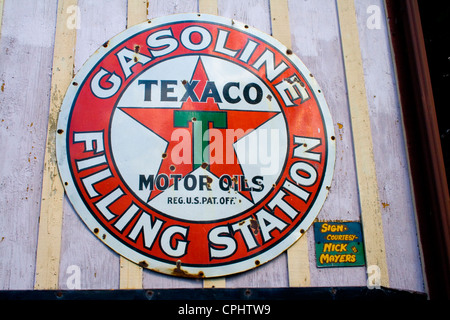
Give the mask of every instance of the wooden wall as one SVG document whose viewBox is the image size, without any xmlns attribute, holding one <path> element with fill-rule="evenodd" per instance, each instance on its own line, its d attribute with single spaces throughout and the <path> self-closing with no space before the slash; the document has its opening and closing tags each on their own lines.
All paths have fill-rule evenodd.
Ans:
<svg viewBox="0 0 450 320">
<path fill-rule="evenodd" d="M 368 277 L 373 276 L 371 265 L 380 267 L 381 286 L 425 293 L 411 184 L 398 93 L 383 0 L 73 0 L 0 0 L 0 290 L 27 289 L 80 289 L 237 287 L 340 286 L 366 286 Z M 123 259 L 99 241 L 85 226 L 61 191 L 52 148 L 55 118 L 70 79 L 94 51 L 106 41 L 133 24 L 156 17 L 183 12 L 211 13 L 241 21 L 274 36 L 293 50 L 315 76 L 325 95 L 333 118 L 336 136 L 336 164 L 330 193 L 318 217 L 322 220 L 342 220 L 361 221 L 365 231 L 367 267 L 316 268 L 312 227 L 291 249 L 274 260 L 253 270 L 224 278 L 209 280 L 182 279 L 143 270 Z"/>
</svg>

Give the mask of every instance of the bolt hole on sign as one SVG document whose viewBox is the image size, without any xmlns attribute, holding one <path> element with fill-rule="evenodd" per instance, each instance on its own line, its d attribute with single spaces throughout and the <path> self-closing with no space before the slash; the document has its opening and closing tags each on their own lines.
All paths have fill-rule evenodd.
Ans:
<svg viewBox="0 0 450 320">
<path fill-rule="evenodd" d="M 332 121 L 325 99 L 314 77 L 292 51 L 270 36 L 234 20 L 211 15 L 181 14 L 153 19 L 130 28 L 108 41 L 91 56 L 75 77 L 67 92 L 61 108 L 56 135 L 57 159 L 61 177 L 68 197 L 76 211 L 91 231 L 103 242 L 119 254 L 141 266 L 162 273 L 187 277 L 217 277 L 252 269 L 273 259 L 294 244 L 314 221 L 327 195 L 331 183 L 335 158 L 335 142 Z"/>
</svg>

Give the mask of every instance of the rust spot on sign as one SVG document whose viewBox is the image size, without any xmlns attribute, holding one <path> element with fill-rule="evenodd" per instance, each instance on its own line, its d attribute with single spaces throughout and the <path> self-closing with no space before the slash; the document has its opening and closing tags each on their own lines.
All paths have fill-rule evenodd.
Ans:
<svg viewBox="0 0 450 320">
<path fill-rule="evenodd" d="M 213 179 L 209 176 L 207 176 L 207 182 L 206 180 L 207 188 L 208 190 L 212 190 L 211 187 L 211 183 L 212 185 Z"/>
<path fill-rule="evenodd" d="M 181 266 L 181 260 L 177 260 L 176 265 L 176 267 L 172 270 L 172 274 L 175 275 L 188 278 L 204 278 L 205 276 L 203 271 L 199 271 L 198 274 L 192 274 L 187 271 L 182 269 Z"/>
<path fill-rule="evenodd" d="M 252 218 L 251 220 L 250 218 L 250 228 L 253 229 L 253 232 L 255 235 L 259 233 L 259 226 L 257 220 L 256 220 Z"/>
<path fill-rule="evenodd" d="M 144 260 L 139 262 L 139 266 L 144 267 L 142 268 L 146 268 L 150 265 Z"/>
</svg>

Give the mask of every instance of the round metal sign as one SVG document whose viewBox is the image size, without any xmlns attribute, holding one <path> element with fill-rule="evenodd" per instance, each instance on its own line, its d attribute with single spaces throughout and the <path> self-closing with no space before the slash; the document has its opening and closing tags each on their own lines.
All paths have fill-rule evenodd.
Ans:
<svg viewBox="0 0 450 320">
<path fill-rule="evenodd" d="M 107 42 L 90 58 L 75 77 L 66 94 L 59 117 L 56 142 L 58 164 L 67 195 L 76 211 L 92 232 L 117 253 L 146 268 L 172 275 L 192 277 L 213 277 L 236 273 L 256 267 L 278 256 L 300 238 L 316 217 L 326 197 L 332 178 L 335 155 L 335 145 L 332 121 L 325 99 L 314 78 L 298 57 L 272 37 L 233 20 L 210 15 L 182 14 L 155 19 L 130 28 Z"/>
</svg>

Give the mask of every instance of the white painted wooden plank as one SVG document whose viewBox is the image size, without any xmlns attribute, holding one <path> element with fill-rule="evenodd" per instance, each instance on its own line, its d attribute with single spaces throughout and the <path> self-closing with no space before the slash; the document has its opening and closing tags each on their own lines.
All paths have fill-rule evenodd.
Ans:
<svg viewBox="0 0 450 320">
<path fill-rule="evenodd" d="M 360 214 L 354 157 L 351 124 L 345 85 L 345 72 L 343 63 L 339 32 L 339 26 L 335 0 L 298 1 L 293 0 L 289 2 L 289 17 L 292 36 L 292 50 L 300 58 L 315 77 L 323 92 L 333 119 L 336 136 L 336 160 L 333 179 L 329 194 L 318 216 L 319 220 L 345 220 L 360 221 Z M 316 263 L 313 228 L 307 231 L 308 238 L 311 281 L 311 286 L 334 286 L 365 285 L 365 267 L 347 268 L 317 268 Z"/>
<path fill-rule="evenodd" d="M 4 0 L 0 0 L 0 37 L 1 35 L 1 30 L 2 22 L 3 14 Z"/>
<path fill-rule="evenodd" d="M 249 0 L 245 1 L 227 0 L 218 0 L 218 15 L 237 20 L 248 25 L 266 33 L 271 34 L 270 12 L 269 5 L 269 0 Z"/>
<path fill-rule="evenodd" d="M 82 66 L 94 52 L 108 40 L 126 29 L 127 17 L 127 0 L 99 0 L 95 1 L 83 0 L 78 0 L 80 13 L 80 26 L 77 32 L 77 38 L 75 59 L 74 72 L 77 73 Z"/>
<path fill-rule="evenodd" d="M 254 269 L 238 274 L 226 277 L 227 288 L 253 288 L 251 287 L 260 288 L 287 287 L 289 286 L 287 272 L 287 257 L 286 253 L 282 253 L 281 255 L 270 261 Z"/>
<path fill-rule="evenodd" d="M 61 248 L 61 259 L 59 277 L 59 288 L 64 290 L 71 289 L 118 289 L 119 285 L 119 256 L 111 250 L 92 234 L 73 209 L 65 196 L 64 207 L 63 234 Z"/>
<path fill-rule="evenodd" d="M 424 292 L 424 288 L 412 195 L 409 177 L 409 173 L 399 100 L 396 91 L 395 74 L 392 60 L 385 14 L 384 1 L 380 0 L 364 0 L 355 2 L 358 21 L 360 44 L 364 70 L 365 84 L 367 95 L 373 140 L 375 141 L 373 150 L 379 187 L 380 207 L 382 212 L 390 285 L 394 288 Z"/>
<path fill-rule="evenodd" d="M 34 285 L 34 275 L 43 165 L 48 116 L 54 33 L 56 22 L 56 3 L 52 1 L 4 1 L 0 43 L 0 150 L 0 217 L 0 289 L 32 289 Z"/>
<path fill-rule="evenodd" d="M 329 220 L 337 219 L 348 220 L 359 220 L 358 197 L 350 117 L 348 107 L 345 84 L 345 74 L 343 62 L 335 0 L 319 0 L 302 2 L 291 0 L 289 4 L 292 39 L 292 49 L 300 58 L 315 77 L 324 94 L 333 119 L 336 136 L 336 161 L 332 185 L 328 196 L 318 218 Z"/>
<path fill-rule="evenodd" d="M 60 289 L 70 289 L 74 284 L 73 280 L 76 268 L 79 267 L 80 277 L 80 289 L 119 289 L 119 256 L 102 243 L 84 224 L 65 196 L 64 203 L 64 213 L 60 273 Z M 127 0 L 100 1 L 78 0 L 80 18 L 79 28 L 77 32 L 74 69 L 76 73 L 91 55 L 105 42 L 126 29 L 127 15 Z"/>
<path fill-rule="evenodd" d="M 159 273 L 145 269 L 144 268 L 143 277 L 143 289 L 149 289 L 153 288 L 153 289 L 176 288 L 203 288 L 203 283 L 202 279 L 198 279 L 182 278 L 164 274 Z"/>
<path fill-rule="evenodd" d="M 181 1 L 177 0 L 153 0 L 149 1 L 148 14 L 147 18 L 150 19 L 161 16 L 180 13 L 196 13 L 199 11 L 198 4 L 198 0 L 185 0 Z"/>
</svg>

